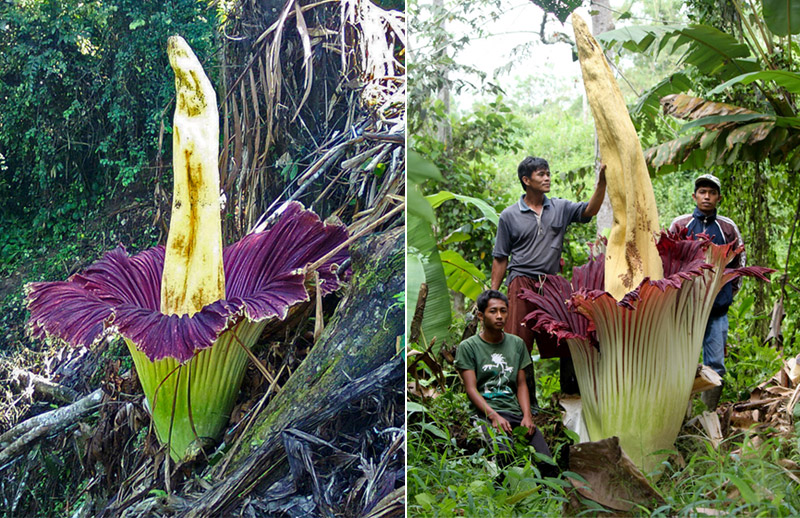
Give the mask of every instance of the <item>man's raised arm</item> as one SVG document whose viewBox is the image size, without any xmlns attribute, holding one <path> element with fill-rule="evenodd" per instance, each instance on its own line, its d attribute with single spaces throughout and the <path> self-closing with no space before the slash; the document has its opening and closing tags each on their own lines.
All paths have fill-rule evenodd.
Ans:
<svg viewBox="0 0 800 518">
<path fill-rule="evenodd" d="M 586 218 L 592 217 L 596 215 L 602 205 L 606 189 L 606 179 L 605 174 L 606 168 L 606 164 L 601 164 L 595 189 L 583 213 L 583 217 Z"/>
</svg>

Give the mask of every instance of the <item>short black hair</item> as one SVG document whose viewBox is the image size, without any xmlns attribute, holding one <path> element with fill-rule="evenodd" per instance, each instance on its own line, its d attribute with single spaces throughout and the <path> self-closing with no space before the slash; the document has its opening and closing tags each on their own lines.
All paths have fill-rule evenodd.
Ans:
<svg viewBox="0 0 800 518">
<path fill-rule="evenodd" d="M 489 300 L 494 299 L 499 299 L 503 301 L 508 305 L 508 299 L 506 295 L 501 292 L 497 290 L 484 290 L 478 297 L 476 301 L 478 312 L 484 313 L 488 306 Z"/>
<path fill-rule="evenodd" d="M 544 158 L 529 156 L 522 160 L 518 167 L 518 176 L 523 189 L 525 191 L 525 185 L 523 181 L 523 177 L 528 177 L 536 171 L 543 169 L 549 169 L 549 164 Z"/>
</svg>

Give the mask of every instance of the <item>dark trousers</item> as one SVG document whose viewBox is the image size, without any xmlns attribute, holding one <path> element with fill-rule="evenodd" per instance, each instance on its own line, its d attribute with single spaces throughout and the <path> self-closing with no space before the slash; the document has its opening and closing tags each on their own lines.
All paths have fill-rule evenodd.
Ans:
<svg viewBox="0 0 800 518">
<path fill-rule="evenodd" d="M 480 425 L 480 430 L 484 441 L 490 448 L 493 452 L 495 444 L 500 454 L 498 457 L 501 465 L 505 465 L 509 463 L 512 458 L 511 453 L 513 449 L 512 443 L 513 437 L 494 429 L 494 438 L 489 430 L 492 426 L 490 421 L 483 418 L 475 418 L 476 422 Z M 552 458 L 552 454 L 540 430 L 537 426 L 534 433 L 528 437 L 528 445 L 533 447 L 537 453 L 548 456 Z M 557 470 L 555 466 L 542 462 L 535 462 L 543 476 L 557 476 Z M 507 420 L 511 424 L 512 429 L 521 425 L 522 416 L 505 412 L 498 412 L 498 414 Z"/>
</svg>

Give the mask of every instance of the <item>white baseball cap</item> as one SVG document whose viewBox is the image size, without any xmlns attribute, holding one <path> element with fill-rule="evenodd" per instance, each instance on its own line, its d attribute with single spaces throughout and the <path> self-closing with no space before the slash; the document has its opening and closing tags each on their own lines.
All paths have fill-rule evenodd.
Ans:
<svg viewBox="0 0 800 518">
<path fill-rule="evenodd" d="M 721 183 L 719 179 L 715 176 L 711 174 L 702 174 L 695 179 L 695 191 L 700 183 L 710 183 L 716 186 L 719 192 L 721 193 Z"/>
</svg>

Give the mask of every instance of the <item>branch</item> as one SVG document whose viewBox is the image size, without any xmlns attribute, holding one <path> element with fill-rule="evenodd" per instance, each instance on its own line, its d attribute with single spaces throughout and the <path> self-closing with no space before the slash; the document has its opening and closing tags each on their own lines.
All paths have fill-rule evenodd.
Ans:
<svg viewBox="0 0 800 518">
<path fill-rule="evenodd" d="M 410 328 L 409 343 L 418 343 L 424 312 L 428 291 L 427 283 L 422 283 L 420 286 L 418 299 L 412 320 Z"/>
<path fill-rule="evenodd" d="M 104 394 L 102 389 L 98 389 L 72 404 L 31 418 L 19 424 L 0 436 L 0 445 L 6 445 L 0 453 L 0 470 L 9 461 L 15 457 L 26 452 L 34 441 L 50 433 L 61 430 L 76 422 L 85 415 L 95 410 L 100 404 Z"/>
<path fill-rule="evenodd" d="M 68 404 L 73 403 L 78 397 L 78 393 L 74 390 L 68 387 L 61 385 L 41 376 L 19 368 L 15 368 L 12 372 L 11 377 L 11 381 L 18 386 L 20 390 L 25 391 L 29 388 L 34 392 L 39 394 L 50 401 L 56 401 Z"/>
<path fill-rule="evenodd" d="M 270 473 L 275 466 L 285 455 L 282 433 L 275 433 L 266 439 L 261 446 L 254 450 L 242 465 L 222 482 L 207 492 L 193 505 L 189 511 L 180 515 L 185 518 L 205 518 L 218 515 L 235 501 L 252 492 L 262 478 Z M 296 428 L 303 431 L 313 430 L 319 425 L 332 418 L 348 406 L 357 404 L 371 394 L 382 392 L 398 386 L 402 379 L 402 363 L 400 356 L 396 357 L 376 370 L 365 375 L 344 386 L 323 400 L 315 412 L 297 417 L 287 428 Z"/>
</svg>

